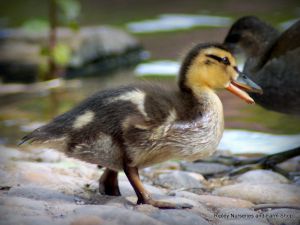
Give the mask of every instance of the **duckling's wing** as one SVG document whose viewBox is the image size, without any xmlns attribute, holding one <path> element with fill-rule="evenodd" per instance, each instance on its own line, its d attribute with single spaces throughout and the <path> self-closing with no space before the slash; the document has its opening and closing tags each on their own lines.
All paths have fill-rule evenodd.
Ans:
<svg viewBox="0 0 300 225">
<path fill-rule="evenodd" d="M 27 135 L 21 140 L 20 144 L 27 142 L 40 142 L 38 143 L 52 142 L 61 139 L 68 138 L 64 141 L 72 141 L 76 143 L 92 142 L 94 137 L 100 132 L 110 133 L 116 135 L 119 129 L 118 126 L 120 118 L 130 111 L 130 105 L 121 102 L 113 103 L 113 99 L 133 89 L 132 87 L 121 87 L 121 88 L 103 91 L 101 91 L 91 96 L 69 111 L 55 118 L 49 123 L 35 130 L 31 133 Z"/>
</svg>

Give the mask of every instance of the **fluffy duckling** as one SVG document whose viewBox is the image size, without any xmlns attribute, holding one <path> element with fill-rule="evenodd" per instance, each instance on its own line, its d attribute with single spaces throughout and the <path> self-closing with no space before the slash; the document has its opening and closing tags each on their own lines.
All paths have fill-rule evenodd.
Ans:
<svg viewBox="0 0 300 225">
<path fill-rule="evenodd" d="M 178 87 L 168 88 L 153 84 L 132 85 L 111 90 L 101 91 L 93 95 L 71 110 L 57 117 L 51 122 L 37 129 L 23 138 L 22 143 L 28 141 L 48 144 L 70 156 L 78 159 L 106 167 L 105 171 L 100 180 L 100 190 L 109 195 L 120 195 L 117 177 L 119 171 L 123 170 L 134 189 L 138 198 L 137 204 L 149 204 L 161 208 L 180 208 L 191 207 L 186 205 L 181 205 L 153 200 L 141 182 L 139 176 L 138 169 L 146 167 L 172 159 L 197 160 L 211 155 L 215 150 L 221 138 L 223 131 L 223 113 L 221 101 L 215 93 L 215 89 L 225 88 L 243 99 L 248 103 L 254 103 L 253 99 L 242 89 L 258 92 L 262 89 L 238 71 L 235 59 L 223 45 L 217 44 L 198 44 L 189 52 L 183 61 L 179 75 Z"/>
<path fill-rule="evenodd" d="M 284 113 L 300 115 L 300 28 L 300 19 L 288 29 L 281 34 L 275 29 L 257 18 L 252 16 L 241 18 L 234 23 L 230 29 L 225 39 L 224 44 L 237 53 L 240 49 L 246 56 L 246 62 L 244 68 L 244 72 L 248 74 L 250 78 L 263 88 L 264 95 L 251 94 L 251 96 L 260 105 L 268 109 Z"/>
</svg>

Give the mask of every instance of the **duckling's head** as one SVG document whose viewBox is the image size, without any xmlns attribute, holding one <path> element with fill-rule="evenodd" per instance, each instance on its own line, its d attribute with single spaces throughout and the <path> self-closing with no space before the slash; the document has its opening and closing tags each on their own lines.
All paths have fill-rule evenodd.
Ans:
<svg viewBox="0 0 300 225">
<path fill-rule="evenodd" d="M 238 71 L 235 58 L 233 56 L 224 45 L 218 44 L 197 44 L 186 56 L 182 64 L 179 76 L 179 86 L 182 92 L 191 92 L 195 95 L 198 95 L 204 92 L 227 88 L 226 89 L 243 99 L 248 103 L 254 103 L 254 100 L 243 90 L 254 92 L 261 93 L 262 89 L 243 74 Z"/>
<path fill-rule="evenodd" d="M 252 16 L 247 16 L 239 19 L 232 25 L 223 43 L 232 51 L 239 52 L 241 49 L 243 53 L 245 53 L 247 58 L 250 57 L 255 57 L 261 55 L 266 50 L 267 46 L 275 40 L 279 36 L 279 32 L 271 26 L 256 17 Z"/>
</svg>

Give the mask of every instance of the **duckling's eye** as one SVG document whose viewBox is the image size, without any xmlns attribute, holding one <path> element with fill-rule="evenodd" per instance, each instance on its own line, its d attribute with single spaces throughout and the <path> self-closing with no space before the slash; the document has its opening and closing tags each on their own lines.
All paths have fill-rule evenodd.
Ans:
<svg viewBox="0 0 300 225">
<path fill-rule="evenodd" d="M 221 62 L 226 65 L 230 65 L 229 59 L 227 57 L 223 57 L 222 59 L 221 57 Z"/>
<path fill-rule="evenodd" d="M 225 65 L 230 65 L 230 62 L 228 58 L 226 57 L 222 57 L 224 58 L 220 57 L 216 56 L 217 55 L 210 54 L 206 54 L 206 56 L 215 60 L 219 62 L 224 64 Z"/>
</svg>

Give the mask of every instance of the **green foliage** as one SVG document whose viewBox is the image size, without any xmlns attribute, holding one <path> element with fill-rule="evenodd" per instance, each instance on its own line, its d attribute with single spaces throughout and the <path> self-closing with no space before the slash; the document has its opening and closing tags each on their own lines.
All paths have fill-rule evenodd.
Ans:
<svg viewBox="0 0 300 225">
<path fill-rule="evenodd" d="M 52 57 L 55 63 L 60 66 L 66 66 L 68 63 L 71 57 L 71 50 L 69 46 L 65 44 L 59 43 L 57 43 L 54 48 L 52 52 Z"/>
<path fill-rule="evenodd" d="M 32 19 L 25 21 L 22 25 L 22 27 L 23 29 L 28 31 L 29 32 L 44 32 L 48 30 L 49 28 L 49 22 L 47 20 L 43 19 L 35 18 L 36 19 Z"/>
<path fill-rule="evenodd" d="M 74 30 L 78 30 L 78 26 L 77 19 L 79 17 L 81 10 L 81 6 L 78 0 L 56 0 L 57 5 L 59 8 L 61 12 L 60 17 L 61 22 L 62 22 L 70 28 Z"/>
</svg>

